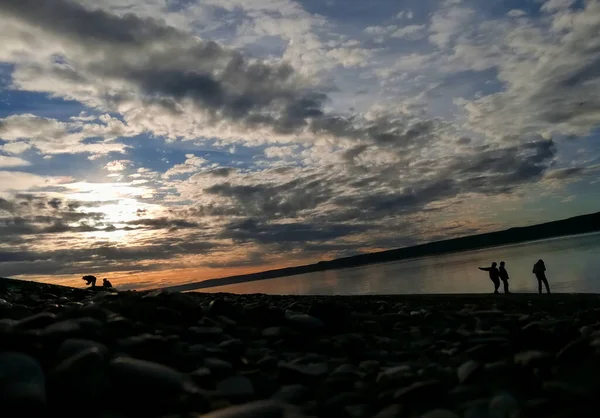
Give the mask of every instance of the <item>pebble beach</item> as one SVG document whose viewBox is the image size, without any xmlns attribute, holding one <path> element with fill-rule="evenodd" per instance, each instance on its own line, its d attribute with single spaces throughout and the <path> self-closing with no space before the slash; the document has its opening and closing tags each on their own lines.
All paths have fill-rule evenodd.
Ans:
<svg viewBox="0 0 600 418">
<path fill-rule="evenodd" d="M 144 417 L 281 418 L 301 417 L 396 418 L 410 417 L 443 418 L 594 417 L 598 415 L 600 388 L 600 298 L 596 295 L 543 294 L 481 295 L 285 296 L 188 293 L 169 293 L 162 291 L 110 291 L 72 288 L 24 281 L 0 279 L 0 415 L 20 417 Z"/>
</svg>

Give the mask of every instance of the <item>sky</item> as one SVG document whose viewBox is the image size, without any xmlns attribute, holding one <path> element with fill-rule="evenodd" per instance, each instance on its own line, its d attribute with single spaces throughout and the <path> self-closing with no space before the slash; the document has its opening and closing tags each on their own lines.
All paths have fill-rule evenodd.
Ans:
<svg viewBox="0 0 600 418">
<path fill-rule="evenodd" d="M 81 285 L 82 274 L 106 277 L 122 289 L 159 287 L 306 263 L 559 219 L 600 210 L 600 0 L 559 0 L 371 0 L 0 0 L 0 185 L 0 276 Z"/>
</svg>

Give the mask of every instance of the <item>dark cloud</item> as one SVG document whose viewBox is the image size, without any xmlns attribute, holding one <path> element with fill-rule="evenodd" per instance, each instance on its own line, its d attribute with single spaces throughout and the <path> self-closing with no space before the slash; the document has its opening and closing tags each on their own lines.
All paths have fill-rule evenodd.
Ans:
<svg viewBox="0 0 600 418">
<path fill-rule="evenodd" d="M 184 219 L 171 219 L 163 217 L 159 218 L 149 218 L 139 219 L 127 222 L 126 224 L 132 226 L 138 226 L 145 227 L 151 229 L 169 229 L 173 230 L 180 229 L 197 228 L 201 226 L 197 223 L 188 221 Z"/>
<path fill-rule="evenodd" d="M 249 218 L 242 221 L 233 222 L 226 226 L 219 235 L 222 238 L 232 239 L 237 242 L 254 242 L 262 244 L 275 244 L 284 245 L 290 243 L 295 243 L 301 246 L 308 242 L 315 241 L 317 242 L 337 239 L 346 236 L 363 232 L 369 228 L 365 225 L 339 224 L 314 224 L 298 222 L 299 223 L 269 223 Z"/>
<path fill-rule="evenodd" d="M 309 175 L 304 177 L 281 184 L 236 185 L 229 182 L 221 183 L 210 187 L 204 190 L 206 193 L 216 195 L 230 199 L 244 216 L 279 217 L 296 217 L 300 211 L 314 209 L 331 198 L 332 192 L 329 184 L 319 179 L 314 175 Z"/>
<path fill-rule="evenodd" d="M 386 117 L 365 121 L 358 117 L 345 117 L 333 114 L 325 114 L 324 106 L 330 100 L 326 92 L 308 88 L 301 82 L 294 69 L 287 64 L 269 63 L 247 59 L 238 51 L 227 49 L 212 41 L 202 41 L 156 20 L 141 18 L 131 14 L 116 16 L 103 11 L 87 9 L 80 5 L 64 0 L 45 0 L 42 7 L 33 7 L 36 1 L 1 0 L 0 9 L 65 41 L 101 53 L 102 59 L 78 68 L 88 73 L 85 78 L 89 80 L 109 78 L 125 80 L 137 88 L 146 101 L 167 103 L 167 108 L 177 112 L 177 103 L 190 100 L 211 116 L 214 122 L 225 120 L 234 122 L 242 127 L 254 129 L 266 127 L 279 134 L 293 134 L 307 131 L 313 134 L 350 138 L 400 148 L 422 145 L 430 140 L 434 131 L 440 127 L 441 122 L 434 120 L 416 121 L 412 123 Z M 110 99 L 118 103 L 121 99 L 117 95 Z M 126 94 L 122 100 L 130 100 Z"/>
<path fill-rule="evenodd" d="M 2 210 L 11 213 L 15 210 L 14 203 L 7 200 L 3 198 L 0 198 L 0 210 Z"/>
</svg>

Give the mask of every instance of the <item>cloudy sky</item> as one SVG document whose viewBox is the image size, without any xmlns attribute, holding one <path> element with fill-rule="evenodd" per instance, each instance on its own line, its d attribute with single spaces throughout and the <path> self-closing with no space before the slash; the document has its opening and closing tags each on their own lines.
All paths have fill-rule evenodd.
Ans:
<svg viewBox="0 0 600 418">
<path fill-rule="evenodd" d="M 343 0 L 0 0 L 0 275 L 81 285 L 83 273 L 112 278 L 115 285 L 140 288 L 180 283 L 297 264 L 568 217 L 599 210 L 600 144 L 600 0 L 539 0 Z"/>
</svg>

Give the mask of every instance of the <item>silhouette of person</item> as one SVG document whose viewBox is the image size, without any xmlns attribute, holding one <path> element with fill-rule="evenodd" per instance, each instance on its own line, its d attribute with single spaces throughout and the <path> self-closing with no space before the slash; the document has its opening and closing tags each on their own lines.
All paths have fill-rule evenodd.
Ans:
<svg viewBox="0 0 600 418">
<path fill-rule="evenodd" d="M 95 287 L 97 278 L 95 276 L 89 275 L 87 275 L 82 277 L 82 280 L 86 281 L 86 285 L 90 285 L 91 283 L 91 287 Z"/>
<path fill-rule="evenodd" d="M 108 279 L 104 278 L 103 281 L 103 287 L 107 288 L 111 288 L 113 287 L 111 283 Z"/>
<path fill-rule="evenodd" d="M 489 272 L 489 276 L 495 287 L 494 294 L 499 294 L 498 290 L 500 285 L 499 275 L 499 271 L 497 267 L 497 263 L 493 262 L 491 266 L 492 267 L 487 267 L 485 268 L 479 267 L 480 270 L 487 271 Z"/>
<path fill-rule="evenodd" d="M 551 294 L 549 284 L 546 277 L 545 273 L 546 269 L 544 261 L 540 259 L 533 265 L 533 271 L 538 281 L 538 288 L 539 294 L 542 294 L 542 282 L 545 286 L 548 294 Z"/>
<path fill-rule="evenodd" d="M 505 267 L 505 262 L 501 260 L 499 267 L 499 277 L 502 281 L 504 286 L 504 293 L 508 294 L 509 293 L 509 282 L 508 284 L 509 277 L 508 273 Z"/>
</svg>

